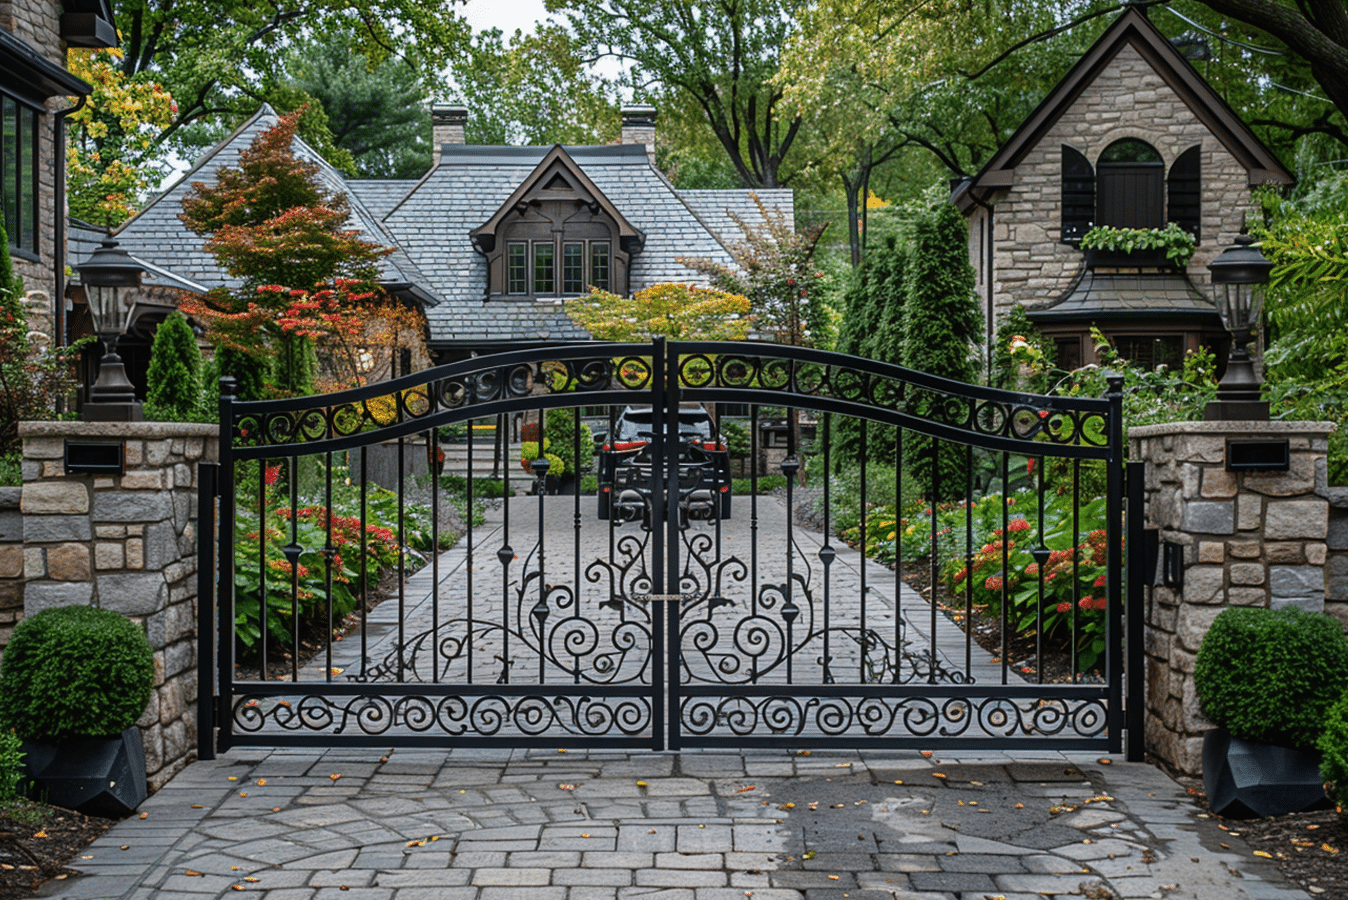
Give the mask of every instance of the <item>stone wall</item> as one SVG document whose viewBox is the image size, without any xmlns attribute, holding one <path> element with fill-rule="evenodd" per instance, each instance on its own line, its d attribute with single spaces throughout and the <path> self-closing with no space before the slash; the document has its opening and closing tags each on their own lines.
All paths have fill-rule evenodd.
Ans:
<svg viewBox="0 0 1348 900">
<path fill-rule="evenodd" d="M 1295 607 L 1329 612 L 1348 622 L 1348 598 L 1327 602 L 1325 592 L 1330 530 L 1329 503 L 1323 493 L 1323 471 L 1331 423 L 1297 422 L 1238 422 L 1186 422 L 1133 428 L 1129 433 L 1130 459 L 1146 461 L 1146 514 L 1148 527 L 1159 528 L 1161 541 L 1173 543 L 1181 555 L 1182 587 L 1154 586 L 1146 615 L 1147 719 L 1146 750 L 1177 772 L 1200 774 L 1202 736 L 1215 726 L 1202 714 L 1193 685 L 1194 657 L 1215 616 L 1227 606 Z M 1225 465 L 1226 437 L 1288 439 L 1291 464 L 1287 472 L 1227 472 Z"/>
<path fill-rule="evenodd" d="M 185 765 L 196 744 L 197 463 L 217 460 L 216 426 L 166 423 L 95 423 L 44 422 L 22 424 L 24 485 L 22 491 L 24 616 L 54 606 L 91 605 L 122 613 L 144 627 L 155 654 L 155 693 L 138 724 L 143 732 L 150 784 L 155 790 Z M 66 474 L 63 461 L 66 440 L 123 442 L 123 475 Z"/>
<path fill-rule="evenodd" d="M 6 644 L 15 624 L 23 617 L 23 528 L 20 507 L 21 487 L 0 487 L 0 649 Z"/>
<path fill-rule="evenodd" d="M 1030 308 L 1045 306 L 1059 299 L 1074 283 L 1084 269 L 1080 250 L 1061 242 L 1061 145 L 1067 144 L 1082 152 L 1094 167 L 1105 147 L 1126 137 L 1144 140 L 1159 151 L 1167 171 L 1183 151 L 1200 144 L 1203 195 L 1200 245 L 1188 267 L 1189 278 L 1202 286 L 1208 283 L 1207 263 L 1238 234 L 1247 212 L 1253 210 L 1247 172 L 1132 45 L 1124 47 L 1015 168 L 1015 184 L 996 199 L 994 226 L 994 300 L 996 321 L 1004 319 L 1014 302 Z M 971 228 L 970 253 L 982 284 L 987 254 L 978 252 L 979 229 Z"/>
<path fill-rule="evenodd" d="M 48 114 L 38 116 L 39 140 L 38 146 L 39 166 L 38 260 L 30 259 L 28 254 L 21 251 L 13 252 L 13 263 L 16 273 L 24 279 L 26 290 L 43 291 L 50 298 L 54 288 L 55 221 L 58 207 L 55 196 L 54 171 L 54 117 Z M 45 59 L 63 67 L 66 63 L 66 55 L 59 34 L 61 7 L 60 0 L 10 0 L 0 4 L 0 27 L 17 37 Z M 48 102 L 48 109 L 57 109 L 69 105 L 70 101 L 63 98 L 56 98 Z"/>
</svg>

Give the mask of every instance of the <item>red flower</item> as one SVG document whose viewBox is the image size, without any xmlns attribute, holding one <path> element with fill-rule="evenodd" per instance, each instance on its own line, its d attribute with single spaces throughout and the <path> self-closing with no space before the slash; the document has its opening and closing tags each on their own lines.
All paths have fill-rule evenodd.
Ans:
<svg viewBox="0 0 1348 900">
<path fill-rule="evenodd" d="M 1001 577 L 995 575 L 989 577 L 985 580 L 984 587 L 986 590 L 993 591 L 1000 591 L 1003 587 L 1003 581 Z"/>
<path fill-rule="evenodd" d="M 1039 575 L 1039 564 L 1035 562 L 1026 567 L 1025 574 L 1031 577 Z"/>
<path fill-rule="evenodd" d="M 281 467 L 279 465 L 272 467 L 267 467 L 264 475 L 265 484 L 269 486 L 276 484 L 279 477 Z"/>
<path fill-rule="evenodd" d="M 1028 460 L 1026 470 L 1028 474 L 1033 474 L 1035 466 L 1036 460 L 1032 458 Z"/>
<path fill-rule="evenodd" d="M 1018 518 L 1010 521 L 1008 525 L 1008 529 L 1013 532 L 1025 531 L 1030 529 L 1031 527 L 1030 523 L 1025 518 Z"/>
<path fill-rule="evenodd" d="M 1056 611 L 1060 613 L 1065 613 L 1070 611 L 1071 607 L 1071 603 L 1066 601 L 1058 603 L 1056 607 Z"/>
<path fill-rule="evenodd" d="M 1106 586 L 1106 576 L 1102 573 L 1095 581 L 1092 586 L 1097 588 Z"/>
<path fill-rule="evenodd" d="M 1089 596 L 1081 598 L 1078 602 L 1078 607 L 1084 610 L 1089 610 L 1093 608 L 1094 598 Z"/>
</svg>

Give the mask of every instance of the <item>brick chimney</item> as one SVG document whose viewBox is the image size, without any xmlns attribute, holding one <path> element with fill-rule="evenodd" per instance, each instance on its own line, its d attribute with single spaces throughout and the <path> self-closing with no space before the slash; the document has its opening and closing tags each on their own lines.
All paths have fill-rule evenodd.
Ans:
<svg viewBox="0 0 1348 900">
<path fill-rule="evenodd" d="M 649 158 L 654 164 L 655 138 L 655 127 L 658 111 L 652 106 L 628 106 L 621 109 L 621 144 L 641 144 L 645 146 Z"/>
<path fill-rule="evenodd" d="M 432 136 L 433 152 L 433 167 L 439 164 L 442 144 L 466 144 L 465 130 L 467 114 L 467 106 L 449 102 L 436 102 L 432 108 L 433 132 Z"/>
</svg>

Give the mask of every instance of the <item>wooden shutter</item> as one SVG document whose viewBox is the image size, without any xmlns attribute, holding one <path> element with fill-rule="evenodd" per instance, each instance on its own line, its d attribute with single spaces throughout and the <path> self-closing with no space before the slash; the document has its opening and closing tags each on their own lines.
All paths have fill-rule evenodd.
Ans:
<svg viewBox="0 0 1348 900">
<path fill-rule="evenodd" d="M 1201 239 L 1201 147 L 1196 145 L 1183 152 L 1171 167 L 1168 178 L 1168 221 L 1177 224 L 1194 235 L 1195 239 Z"/>
<path fill-rule="evenodd" d="M 1062 241 L 1075 245 L 1093 224 L 1095 216 L 1095 177 L 1093 168 L 1085 156 L 1074 148 L 1064 144 L 1062 148 Z"/>
</svg>

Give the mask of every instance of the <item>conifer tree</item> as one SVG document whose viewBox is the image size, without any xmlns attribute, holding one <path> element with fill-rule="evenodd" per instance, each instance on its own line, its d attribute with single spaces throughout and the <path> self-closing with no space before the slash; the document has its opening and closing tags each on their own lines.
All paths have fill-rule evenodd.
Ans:
<svg viewBox="0 0 1348 900">
<path fill-rule="evenodd" d="M 975 275 L 968 260 L 966 224 L 958 210 L 950 203 L 942 203 L 919 217 L 915 224 L 913 252 L 906 272 L 907 296 L 904 307 L 903 364 L 909 368 L 965 383 L 972 382 L 978 371 L 972 347 L 980 332 L 981 318 L 974 295 Z M 963 449 L 916 434 L 905 435 L 904 454 L 907 472 L 933 502 L 964 495 L 966 484 Z M 920 415 L 932 416 L 939 408 L 939 397 L 916 395 L 909 398 L 908 409 Z M 939 484 L 932 476 L 939 471 Z"/>
<path fill-rule="evenodd" d="M 195 414 L 200 395 L 201 352 L 191 328 L 183 314 L 175 310 L 157 328 L 152 344 L 147 380 L 146 414 L 152 419 L 167 421 L 190 421 Z"/>
</svg>

